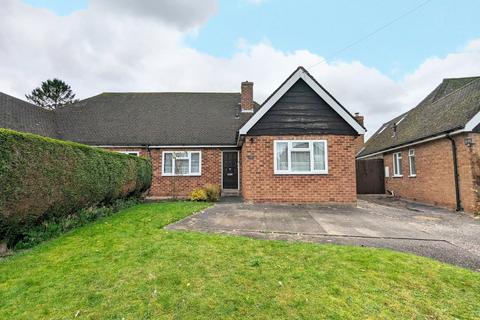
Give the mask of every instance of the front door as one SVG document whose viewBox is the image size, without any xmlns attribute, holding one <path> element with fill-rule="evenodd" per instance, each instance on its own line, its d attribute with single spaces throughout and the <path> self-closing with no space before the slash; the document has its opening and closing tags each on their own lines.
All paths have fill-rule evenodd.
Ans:
<svg viewBox="0 0 480 320">
<path fill-rule="evenodd" d="M 238 151 L 223 151 L 223 189 L 238 189 Z"/>
</svg>

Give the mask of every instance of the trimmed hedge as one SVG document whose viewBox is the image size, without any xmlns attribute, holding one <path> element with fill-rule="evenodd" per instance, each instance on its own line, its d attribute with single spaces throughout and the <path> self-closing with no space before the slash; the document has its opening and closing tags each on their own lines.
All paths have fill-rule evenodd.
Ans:
<svg viewBox="0 0 480 320">
<path fill-rule="evenodd" d="M 69 215 L 82 209 L 100 204 L 107 204 L 117 199 L 140 195 L 151 186 L 152 168 L 150 160 L 143 158 L 112 152 L 75 143 L 52 139 L 0 128 L 0 242 L 6 240 L 10 247 L 20 240 L 19 237 L 30 229 L 46 220 Z"/>
</svg>

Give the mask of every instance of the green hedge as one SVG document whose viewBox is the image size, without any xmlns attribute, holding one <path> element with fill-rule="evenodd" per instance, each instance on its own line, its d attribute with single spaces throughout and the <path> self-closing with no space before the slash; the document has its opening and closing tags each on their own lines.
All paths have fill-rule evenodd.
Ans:
<svg viewBox="0 0 480 320">
<path fill-rule="evenodd" d="M 0 241 L 7 241 L 10 246 L 20 240 L 19 237 L 31 228 L 51 218 L 65 216 L 87 207 L 108 203 L 120 198 L 139 195 L 150 188 L 152 173 L 151 162 L 147 159 L 103 150 L 75 143 L 62 141 L 0 128 Z"/>
</svg>

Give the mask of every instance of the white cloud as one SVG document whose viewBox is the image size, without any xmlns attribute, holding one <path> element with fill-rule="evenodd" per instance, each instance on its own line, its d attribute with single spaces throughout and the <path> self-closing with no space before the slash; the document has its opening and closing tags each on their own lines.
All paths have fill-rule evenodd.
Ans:
<svg viewBox="0 0 480 320">
<path fill-rule="evenodd" d="M 209 6 L 194 5 L 187 1 L 163 3 L 151 0 L 144 8 L 131 9 L 133 1 L 94 0 L 88 9 L 65 16 L 57 16 L 49 11 L 31 7 L 17 0 L 3 0 L 0 15 L 0 91 L 21 97 L 47 78 L 58 77 L 68 82 L 81 99 L 105 91 L 239 91 L 240 81 L 249 80 L 255 82 L 255 99 L 260 102 L 270 94 L 298 65 L 310 66 L 323 58 L 304 49 L 287 53 L 277 49 L 268 42 L 253 44 L 240 40 L 237 53 L 229 58 L 218 58 L 188 47 L 184 41 L 187 34 L 196 28 L 216 10 L 216 3 L 208 0 Z M 414 106 L 445 77 L 480 75 L 480 39 L 468 43 L 465 48 L 444 57 L 430 57 L 414 71 L 399 81 L 394 81 L 386 75 L 357 61 L 335 61 L 318 65 L 310 71 L 340 102 L 352 112 L 360 112 L 366 116 L 366 124 L 371 134 L 384 122 Z M 103 9 L 108 5 L 110 10 Z"/>
<path fill-rule="evenodd" d="M 139 0 L 90 0 L 90 7 L 92 11 L 105 12 L 109 12 L 131 17 L 137 15 L 142 19 L 146 17 L 172 25 L 181 29 L 185 29 L 198 26 L 205 22 L 207 19 L 217 11 L 217 2 L 214 0 L 203 0 L 199 1 L 183 0 L 142 0 L 140 5 Z"/>
<path fill-rule="evenodd" d="M 401 83 L 405 92 L 404 102 L 419 101 L 425 96 L 426 87 L 432 89 L 441 82 L 442 78 L 449 78 L 475 76 L 480 76 L 480 39 L 476 39 L 471 41 L 462 49 L 457 52 L 449 54 L 443 58 L 437 57 L 431 57 L 426 60 L 413 72 L 405 76 Z"/>
</svg>

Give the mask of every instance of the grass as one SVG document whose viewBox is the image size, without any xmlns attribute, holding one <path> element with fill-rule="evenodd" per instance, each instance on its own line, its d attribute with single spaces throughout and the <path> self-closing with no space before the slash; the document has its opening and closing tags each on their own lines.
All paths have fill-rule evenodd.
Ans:
<svg viewBox="0 0 480 320">
<path fill-rule="evenodd" d="M 299 319 L 323 318 L 328 319 L 404 318 L 409 319 L 480 319 L 480 274 L 421 257 L 385 250 L 355 247 L 257 240 L 247 238 L 162 230 L 163 226 L 205 208 L 207 204 L 186 202 L 169 202 L 138 205 L 25 251 L 16 254 L 0 262 L 0 314 L 3 319 L 274 319 L 282 318 Z"/>
</svg>

